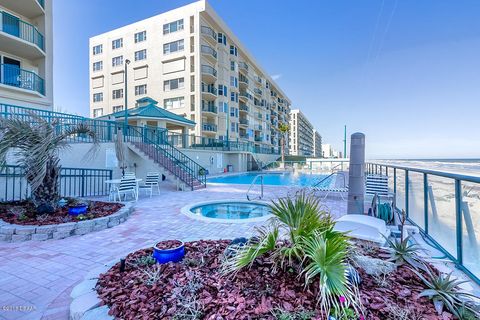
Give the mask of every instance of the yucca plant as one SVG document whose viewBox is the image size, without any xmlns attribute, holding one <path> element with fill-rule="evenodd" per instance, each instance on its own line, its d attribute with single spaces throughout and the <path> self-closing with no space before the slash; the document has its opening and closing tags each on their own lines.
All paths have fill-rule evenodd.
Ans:
<svg viewBox="0 0 480 320">
<path fill-rule="evenodd" d="M 426 276 L 416 270 L 412 269 L 412 270 L 423 282 L 428 287 L 419 294 L 419 297 L 427 297 L 433 301 L 439 314 L 441 314 L 444 305 L 446 306 L 450 312 L 460 319 L 465 317 L 469 313 L 479 317 L 480 313 L 472 307 L 473 302 L 472 302 L 471 298 L 477 298 L 477 297 L 463 290 L 459 285 L 469 282 L 452 278 L 452 272 L 448 273 L 441 273 L 436 274 L 428 266 L 425 270 Z"/>
<path fill-rule="evenodd" d="M 42 213 L 50 213 L 56 208 L 59 197 L 58 182 L 61 168 L 59 156 L 59 151 L 69 148 L 68 139 L 79 135 L 90 137 L 93 144 L 91 151 L 95 151 L 98 141 L 96 133 L 87 125 L 81 122 L 69 125 L 63 125 L 57 120 L 48 121 L 31 112 L 28 117 L 16 116 L 0 119 L 0 166 L 6 165 L 6 154 L 11 150 L 17 164 L 24 168 L 26 181 L 31 186 L 33 204 L 38 208 L 43 207 Z"/>
<path fill-rule="evenodd" d="M 418 245 L 410 242 L 410 236 L 409 236 L 402 240 L 396 239 L 392 241 L 388 238 L 385 238 L 390 250 L 390 255 L 389 261 L 394 262 L 398 267 L 406 263 L 412 266 L 416 269 L 425 269 L 424 264 L 421 258 L 418 254 L 418 252 L 422 248 Z"/>
</svg>

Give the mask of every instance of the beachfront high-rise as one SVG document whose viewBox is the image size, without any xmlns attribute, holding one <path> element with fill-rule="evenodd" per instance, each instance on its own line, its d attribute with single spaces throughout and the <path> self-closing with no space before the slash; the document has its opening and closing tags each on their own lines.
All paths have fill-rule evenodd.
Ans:
<svg viewBox="0 0 480 320">
<path fill-rule="evenodd" d="M 52 109 L 53 103 L 53 48 L 52 25 L 52 5 L 51 0 L 0 0 L 0 103 L 5 104 L 43 109 Z"/>
<path fill-rule="evenodd" d="M 291 155 L 320 157 L 321 153 L 321 135 L 315 130 L 313 126 L 303 113 L 298 108 L 290 111 L 290 121 L 289 123 L 290 127 L 289 140 L 290 138 L 289 149 Z"/>
<path fill-rule="evenodd" d="M 199 1 L 90 38 L 90 115 L 96 117 L 124 110 L 124 72 L 126 60 L 131 61 L 127 66 L 128 109 L 134 107 L 137 99 L 147 96 L 159 101 L 159 105 L 196 123 L 190 134 L 224 140 L 250 141 L 255 144 L 278 147 L 280 143 L 278 127 L 280 123 L 288 123 L 289 119 L 290 101 L 285 94 L 263 69 L 206 1 Z"/>
</svg>

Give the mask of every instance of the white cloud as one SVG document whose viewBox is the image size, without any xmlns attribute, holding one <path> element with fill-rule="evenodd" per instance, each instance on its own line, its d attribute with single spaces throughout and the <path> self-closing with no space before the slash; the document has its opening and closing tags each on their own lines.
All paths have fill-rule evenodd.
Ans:
<svg viewBox="0 0 480 320">
<path fill-rule="evenodd" d="M 282 74 L 275 74 L 270 77 L 274 80 L 277 80 L 282 77 Z"/>
</svg>

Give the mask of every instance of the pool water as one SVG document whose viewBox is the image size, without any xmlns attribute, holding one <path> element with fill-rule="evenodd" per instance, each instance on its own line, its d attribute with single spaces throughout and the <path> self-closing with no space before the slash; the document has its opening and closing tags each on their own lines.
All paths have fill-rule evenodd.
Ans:
<svg viewBox="0 0 480 320">
<path fill-rule="evenodd" d="M 247 219 L 263 217 L 272 214 L 268 206 L 264 204 L 257 203 L 241 202 L 223 202 L 221 203 L 214 203 L 197 206 L 192 208 L 191 211 L 194 214 L 209 218 L 224 219 Z"/>
<path fill-rule="evenodd" d="M 309 186 L 313 186 L 328 176 L 327 175 L 302 173 L 282 172 L 280 173 L 264 173 L 264 185 L 287 186 L 299 186 L 304 187 Z M 247 173 L 245 174 L 234 175 L 212 178 L 208 179 L 208 182 L 213 183 L 238 184 L 251 184 L 256 176 L 261 173 Z M 317 186 L 319 187 L 329 187 L 332 181 L 332 177 L 330 177 Z M 260 184 L 260 178 L 258 178 L 255 184 Z"/>
</svg>

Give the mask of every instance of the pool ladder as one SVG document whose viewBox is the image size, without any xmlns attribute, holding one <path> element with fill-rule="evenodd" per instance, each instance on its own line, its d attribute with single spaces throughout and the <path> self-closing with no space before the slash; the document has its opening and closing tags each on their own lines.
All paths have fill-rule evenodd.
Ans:
<svg viewBox="0 0 480 320">
<path fill-rule="evenodd" d="M 246 194 L 247 200 L 249 201 L 256 200 L 260 200 L 263 198 L 264 194 L 264 174 L 258 174 L 260 175 L 256 175 L 256 176 L 252 182 Z M 257 197 L 259 198 L 250 198 L 250 196 L 249 194 L 251 190 L 255 185 L 256 182 L 259 177 L 260 179 L 260 185 L 261 189 L 260 192 L 260 196 Z"/>
</svg>

